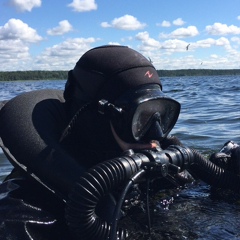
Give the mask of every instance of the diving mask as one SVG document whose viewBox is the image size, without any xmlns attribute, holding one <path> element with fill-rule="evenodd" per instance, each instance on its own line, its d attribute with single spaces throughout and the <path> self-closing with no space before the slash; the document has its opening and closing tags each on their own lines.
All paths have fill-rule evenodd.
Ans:
<svg viewBox="0 0 240 240">
<path fill-rule="evenodd" d="M 99 100 L 99 112 L 108 115 L 115 131 L 122 140 L 129 143 L 136 142 L 145 142 L 153 140 L 158 140 L 158 141 L 167 136 L 174 126 L 178 118 L 180 111 L 180 104 L 175 100 L 165 96 L 161 90 L 160 86 L 156 84 L 152 84 L 148 85 L 145 85 L 133 91 L 129 91 L 124 94 L 112 104 L 105 100 Z"/>
</svg>

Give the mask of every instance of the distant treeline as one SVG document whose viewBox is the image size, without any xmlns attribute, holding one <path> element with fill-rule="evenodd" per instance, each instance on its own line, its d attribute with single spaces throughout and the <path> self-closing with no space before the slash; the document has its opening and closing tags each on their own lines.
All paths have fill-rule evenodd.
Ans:
<svg viewBox="0 0 240 240">
<path fill-rule="evenodd" d="M 7 81 L 26 80 L 63 80 L 67 79 L 67 77 L 68 71 L 10 71 L 8 72 L 0 72 L 0 81 Z"/>
<path fill-rule="evenodd" d="M 8 72 L 0 72 L 0 81 L 6 81 L 27 80 L 65 80 L 67 79 L 68 71 L 14 71 Z M 203 76 L 224 75 L 240 75 L 240 69 L 227 69 L 223 70 L 223 69 L 218 70 L 212 69 L 181 69 L 179 70 L 157 70 L 158 73 L 160 77 L 169 77 L 190 76 Z"/>
<path fill-rule="evenodd" d="M 218 69 L 220 70 L 212 69 L 181 69 L 179 70 L 157 70 L 158 73 L 160 77 L 171 77 L 190 76 L 209 76 L 226 75 L 240 75 L 240 69 Z"/>
</svg>

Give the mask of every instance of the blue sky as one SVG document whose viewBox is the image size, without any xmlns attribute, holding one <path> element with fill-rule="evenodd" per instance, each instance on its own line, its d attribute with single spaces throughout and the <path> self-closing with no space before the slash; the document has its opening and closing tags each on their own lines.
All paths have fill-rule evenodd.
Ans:
<svg viewBox="0 0 240 240">
<path fill-rule="evenodd" d="M 94 47 L 107 44 L 115 44 L 126 45 L 140 52 L 152 61 L 156 69 L 197 69 L 201 68 L 212 69 L 240 69 L 240 0 L 181 0 L 94 0 L 0 0 L 0 71 L 31 70 L 71 70 L 83 53 Z M 189 45 L 188 50 L 185 48 Z"/>
</svg>

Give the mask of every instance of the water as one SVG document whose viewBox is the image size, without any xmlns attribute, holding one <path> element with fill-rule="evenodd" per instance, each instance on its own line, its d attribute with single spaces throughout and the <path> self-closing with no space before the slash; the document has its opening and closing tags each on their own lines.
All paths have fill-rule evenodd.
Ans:
<svg viewBox="0 0 240 240">
<path fill-rule="evenodd" d="M 169 96 L 179 101 L 182 105 L 181 112 L 179 119 L 171 134 L 177 136 L 185 145 L 198 150 L 207 157 L 212 153 L 218 151 L 227 140 L 233 140 L 240 144 L 240 76 L 215 76 L 207 77 L 179 77 L 165 78 L 161 79 L 164 92 Z M 213 195 L 210 190 L 210 187 L 203 183 L 197 182 L 180 191 L 168 191 L 164 192 L 155 200 L 153 209 L 154 213 L 152 232 L 152 240 L 159 239 L 240 239 L 240 197 L 233 195 L 227 195 L 220 198 Z M 0 82 L 0 100 L 7 100 L 23 92 L 39 89 L 48 88 L 63 89 L 66 81 L 29 81 L 7 82 Z M 137 226 L 134 235 L 131 239 L 150 239 L 146 233 L 143 226 L 138 223 L 137 218 L 142 220 L 138 222 L 146 222 L 146 215 L 139 216 L 133 220 Z M 4 155 L 0 151 L 0 182 L 10 172 L 12 168 Z"/>
<path fill-rule="evenodd" d="M 187 145 L 195 148 L 201 151 L 205 151 L 209 152 L 218 150 L 221 145 L 227 140 L 231 139 L 239 143 L 240 140 L 240 76 L 214 76 L 209 77 L 193 77 L 171 78 L 166 78 L 162 80 L 163 84 L 163 91 L 180 102 L 182 106 L 180 117 L 172 133 L 172 134 L 177 136 Z"/>
</svg>

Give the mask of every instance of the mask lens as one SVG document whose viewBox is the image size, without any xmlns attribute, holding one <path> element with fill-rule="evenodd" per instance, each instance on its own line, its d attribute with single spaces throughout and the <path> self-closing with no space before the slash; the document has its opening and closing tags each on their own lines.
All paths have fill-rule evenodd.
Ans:
<svg viewBox="0 0 240 240">
<path fill-rule="evenodd" d="M 161 135 L 159 138 L 165 137 L 171 130 L 175 124 L 177 120 L 179 113 L 180 107 L 179 103 L 172 99 L 166 98 L 158 98 L 160 99 L 155 99 L 143 102 L 137 108 L 134 114 L 132 121 L 132 134 L 136 141 L 139 141 L 144 138 L 145 135 L 154 123 L 158 122 L 159 126 L 161 129 Z"/>
</svg>

